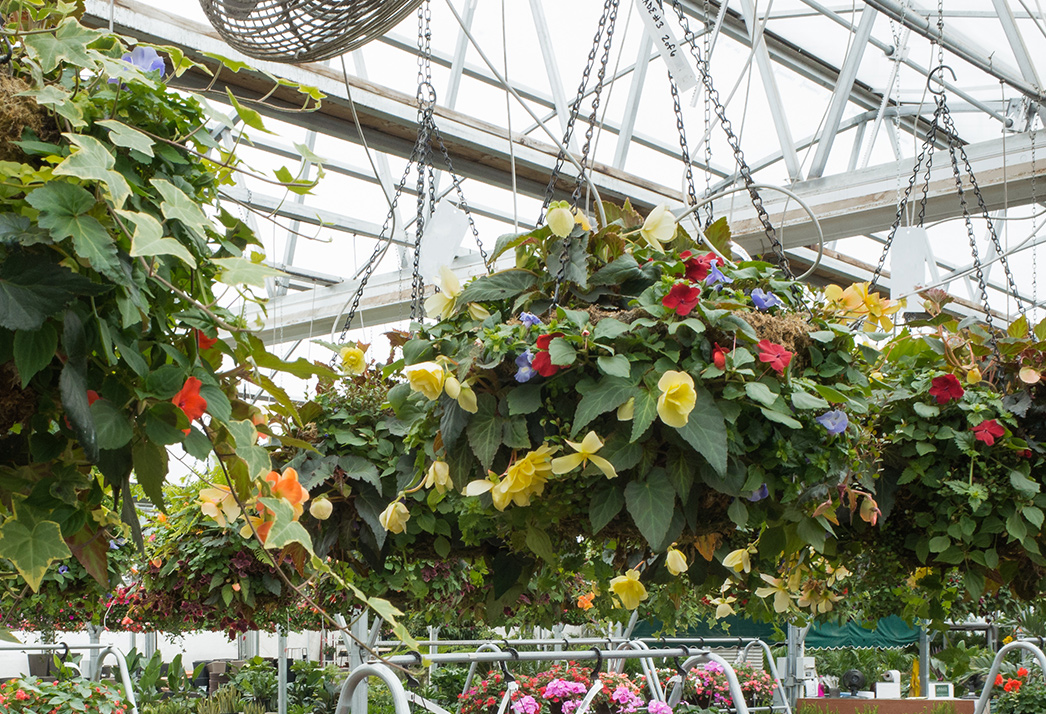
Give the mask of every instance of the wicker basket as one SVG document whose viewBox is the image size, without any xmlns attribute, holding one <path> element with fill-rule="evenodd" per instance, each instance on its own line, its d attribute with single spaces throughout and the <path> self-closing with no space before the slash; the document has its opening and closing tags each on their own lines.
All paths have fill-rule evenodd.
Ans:
<svg viewBox="0 0 1046 714">
<path fill-rule="evenodd" d="M 279 62 L 296 63 L 322 61 L 355 49 L 385 33 L 418 7 L 423 0 L 201 0 L 201 4 L 209 20 L 223 38 L 233 47 L 249 57 Z"/>
</svg>

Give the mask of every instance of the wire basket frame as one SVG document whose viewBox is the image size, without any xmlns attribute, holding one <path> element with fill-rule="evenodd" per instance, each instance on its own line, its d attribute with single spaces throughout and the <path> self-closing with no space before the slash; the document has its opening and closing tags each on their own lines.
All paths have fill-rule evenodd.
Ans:
<svg viewBox="0 0 1046 714">
<path fill-rule="evenodd" d="M 356 49 L 387 32 L 418 7 L 423 0 L 200 0 L 203 9 L 212 25 L 231 47 L 252 58 L 287 63 L 298 63 L 322 61 Z"/>
</svg>

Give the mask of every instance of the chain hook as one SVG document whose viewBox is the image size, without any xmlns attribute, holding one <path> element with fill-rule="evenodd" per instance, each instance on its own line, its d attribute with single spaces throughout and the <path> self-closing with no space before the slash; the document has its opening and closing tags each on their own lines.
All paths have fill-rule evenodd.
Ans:
<svg viewBox="0 0 1046 714">
<path fill-rule="evenodd" d="M 941 72 L 943 75 L 943 70 L 947 70 L 951 75 L 953 81 L 958 81 L 954 71 L 950 66 L 942 64 L 930 71 L 927 76 L 927 90 L 933 94 L 941 97 L 945 96 L 944 83 L 943 79 L 938 79 L 937 81 L 940 86 L 939 88 L 934 88 L 931 84 L 931 80 L 933 80 L 936 73 Z"/>
</svg>

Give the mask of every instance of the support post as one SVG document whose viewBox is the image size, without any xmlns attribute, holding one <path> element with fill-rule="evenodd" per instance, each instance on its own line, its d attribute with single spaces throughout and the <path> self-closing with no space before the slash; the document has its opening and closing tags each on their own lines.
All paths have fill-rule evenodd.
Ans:
<svg viewBox="0 0 1046 714">
<path fill-rule="evenodd" d="M 352 691 L 352 696 L 349 704 L 351 708 L 351 714 L 367 714 L 368 706 L 368 688 L 367 679 L 362 679 Z M 364 611 L 352 625 L 352 634 L 358 641 L 367 642 L 369 637 L 368 626 L 368 614 Z M 346 642 L 349 653 L 350 672 L 354 672 L 364 664 L 364 652 L 353 642 Z"/>
<path fill-rule="evenodd" d="M 928 696 L 930 679 L 929 672 L 930 667 L 929 636 L 925 626 L 920 629 L 919 648 L 919 656 L 920 692 L 921 696 Z"/>
<path fill-rule="evenodd" d="M 277 643 L 278 653 L 278 714 L 287 714 L 288 700 L 288 675 L 287 642 L 286 631 L 282 626 L 278 631 Z"/>
<path fill-rule="evenodd" d="M 98 679 L 99 649 L 90 649 L 88 656 L 88 669 L 86 676 L 90 679 Z M 101 627 L 89 624 L 88 629 L 89 641 L 91 645 L 96 645 L 100 644 Z"/>
</svg>

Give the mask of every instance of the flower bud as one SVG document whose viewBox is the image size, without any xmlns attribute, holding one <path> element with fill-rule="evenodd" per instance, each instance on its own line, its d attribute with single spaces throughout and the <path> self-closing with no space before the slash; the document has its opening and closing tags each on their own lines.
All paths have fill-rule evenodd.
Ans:
<svg viewBox="0 0 1046 714">
<path fill-rule="evenodd" d="M 667 553 L 666 558 L 666 565 L 668 569 L 673 575 L 677 576 L 688 570 L 688 564 L 685 555 L 679 550 L 675 548 L 670 548 Z"/>
<path fill-rule="evenodd" d="M 318 520 L 326 520 L 331 516 L 333 508 L 332 504 L 328 498 L 320 497 L 312 502 L 309 509 L 311 515 Z"/>
<path fill-rule="evenodd" d="M 546 221 L 553 234 L 560 238 L 566 238 L 573 230 L 575 223 L 575 218 L 565 201 L 551 204 L 546 216 Z"/>
</svg>

